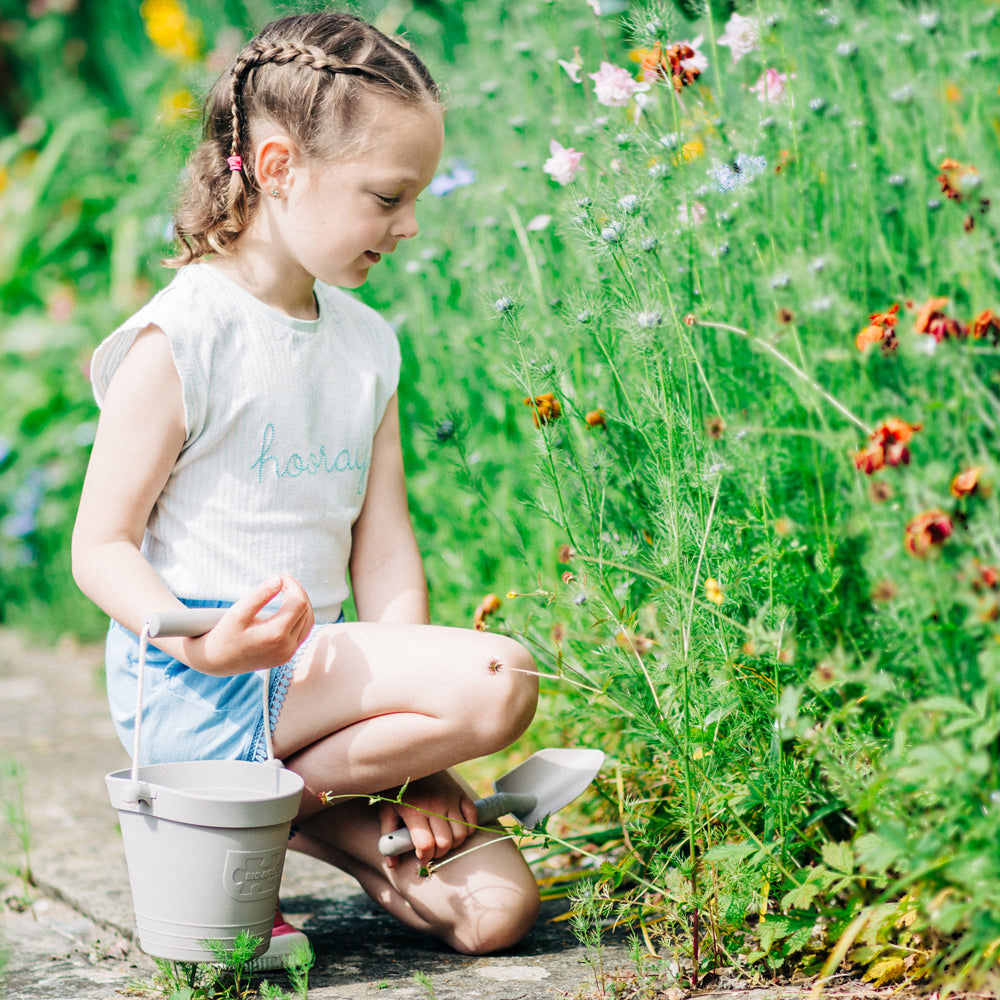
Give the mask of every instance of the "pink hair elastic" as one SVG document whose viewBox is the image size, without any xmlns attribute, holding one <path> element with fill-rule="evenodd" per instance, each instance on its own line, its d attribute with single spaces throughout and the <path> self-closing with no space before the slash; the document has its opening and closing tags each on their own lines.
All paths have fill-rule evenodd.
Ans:
<svg viewBox="0 0 1000 1000">
<path fill-rule="evenodd" d="M 227 163 L 231 172 L 239 172 L 242 168 L 242 157 L 238 155 L 230 155 L 227 159 Z"/>
</svg>

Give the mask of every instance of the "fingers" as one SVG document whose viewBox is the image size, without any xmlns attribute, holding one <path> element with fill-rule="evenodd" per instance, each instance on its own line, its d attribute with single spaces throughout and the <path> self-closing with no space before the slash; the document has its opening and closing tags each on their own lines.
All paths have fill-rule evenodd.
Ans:
<svg viewBox="0 0 1000 1000">
<path fill-rule="evenodd" d="M 473 831 L 476 819 L 475 805 L 466 797 L 458 803 L 442 804 L 436 808 L 423 804 L 419 807 L 411 807 L 394 803 L 381 803 L 379 810 L 380 835 L 392 832 L 405 824 L 409 833 L 417 859 L 422 863 L 442 858 L 461 845 Z M 395 864 L 395 859 L 386 859 L 390 867 Z"/>
</svg>

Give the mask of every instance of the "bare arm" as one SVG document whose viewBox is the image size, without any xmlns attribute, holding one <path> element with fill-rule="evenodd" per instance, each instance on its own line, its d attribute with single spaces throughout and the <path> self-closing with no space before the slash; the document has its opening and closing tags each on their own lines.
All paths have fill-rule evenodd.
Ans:
<svg viewBox="0 0 1000 1000">
<path fill-rule="evenodd" d="M 165 334 L 151 326 L 140 334 L 114 375 L 105 398 L 83 490 L 72 542 L 73 573 L 79 588 L 110 616 L 138 633 L 148 613 L 182 608 L 139 551 L 149 516 L 186 440 L 181 385 Z M 161 639 L 156 644 L 186 664 L 208 673 L 232 674 L 286 662 L 297 647 L 303 626 L 311 627 L 311 608 L 301 587 L 289 577 L 274 577 L 242 600 L 208 636 L 197 639 Z M 280 611 L 265 622 L 258 622 L 255 615 L 270 599 L 283 591 L 286 599 Z"/>
<path fill-rule="evenodd" d="M 409 513 L 401 449 L 398 398 L 393 395 L 375 439 L 365 504 L 354 528 L 350 568 L 356 607 L 361 620 L 411 624 L 429 623 L 428 597 L 424 572 Z M 466 840 L 476 822 L 476 808 L 468 792 L 449 771 L 412 781 L 406 788 L 406 804 L 382 802 L 379 809 L 380 831 L 385 834 L 405 825 L 409 830 L 420 862 L 442 857 Z M 394 867 L 399 859 L 385 858 L 386 867 Z M 388 789 L 386 795 L 395 795 L 399 789 Z"/>
<path fill-rule="evenodd" d="M 397 396 L 393 394 L 375 437 L 365 502 L 353 529 L 350 569 L 355 602 L 360 620 L 410 624 L 426 624 L 429 620 L 427 588 L 421 559 L 410 519 L 403 466 Z"/>
</svg>

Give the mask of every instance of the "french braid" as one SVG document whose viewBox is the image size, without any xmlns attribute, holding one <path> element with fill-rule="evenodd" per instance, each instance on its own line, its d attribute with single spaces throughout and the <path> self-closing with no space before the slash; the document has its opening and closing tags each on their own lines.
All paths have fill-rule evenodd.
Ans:
<svg viewBox="0 0 1000 1000">
<path fill-rule="evenodd" d="M 203 141 L 189 162 L 189 185 L 178 206 L 173 226 L 179 254 L 167 263 L 178 267 L 212 253 L 226 254 L 244 230 L 258 204 L 260 194 L 254 178 L 250 132 L 255 118 L 267 118 L 288 131 L 306 154 L 331 156 L 349 149 L 359 134 L 358 105 L 364 94 L 377 94 L 414 104 L 440 101 L 439 90 L 422 62 L 411 50 L 353 15 L 327 12 L 277 20 L 247 44 L 216 84 L 206 104 Z"/>
</svg>

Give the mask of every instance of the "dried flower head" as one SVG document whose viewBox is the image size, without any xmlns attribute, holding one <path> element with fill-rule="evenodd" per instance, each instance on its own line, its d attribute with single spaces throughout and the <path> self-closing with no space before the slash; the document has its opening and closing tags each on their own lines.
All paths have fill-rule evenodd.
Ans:
<svg viewBox="0 0 1000 1000">
<path fill-rule="evenodd" d="M 924 557 L 937 547 L 941 546 L 951 535 L 954 527 L 951 517 L 941 509 L 932 509 L 919 514 L 907 524 L 904 534 L 904 545 L 911 554 L 920 557 Z"/>
<path fill-rule="evenodd" d="M 541 427 L 561 417 L 561 405 L 555 398 L 553 393 L 549 392 L 533 397 L 525 397 L 523 401 L 525 405 L 533 407 L 533 421 L 536 427 Z"/>
</svg>

